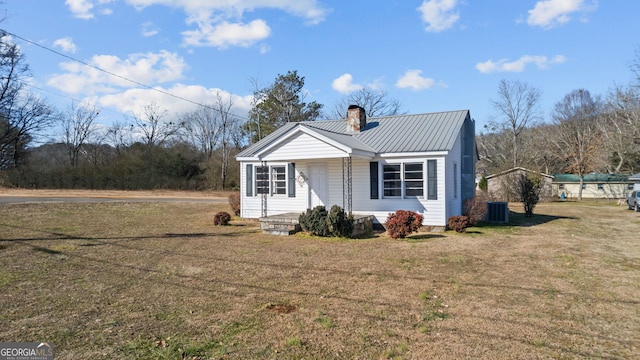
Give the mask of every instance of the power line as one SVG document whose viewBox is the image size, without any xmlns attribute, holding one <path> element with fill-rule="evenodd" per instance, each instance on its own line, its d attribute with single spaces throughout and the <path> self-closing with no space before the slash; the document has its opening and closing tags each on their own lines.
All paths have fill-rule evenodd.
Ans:
<svg viewBox="0 0 640 360">
<path fill-rule="evenodd" d="M 13 33 L 7 31 L 3 29 L 0 29 L 0 36 L 10 35 L 23 41 L 63 57 L 73 61 L 115 77 L 132 83 L 150 90 L 158 92 L 163 94 L 189 103 L 216 111 L 221 111 L 208 105 L 191 100 L 151 86 L 112 72 L 86 62 L 75 58 L 25 38 Z M 232 113 L 229 114 L 242 119 L 249 120 L 247 117 Z"/>
<path fill-rule="evenodd" d="M 101 111 L 105 111 L 114 113 L 119 114 L 127 118 L 135 118 L 135 115 L 131 115 L 118 111 L 110 109 L 103 108 L 95 105 L 84 100 L 77 99 L 69 96 L 63 95 L 59 93 L 33 85 L 23 81 L 19 81 L 24 85 L 47 93 L 74 101 L 78 102 L 80 104 L 85 104 L 101 110 Z"/>
</svg>

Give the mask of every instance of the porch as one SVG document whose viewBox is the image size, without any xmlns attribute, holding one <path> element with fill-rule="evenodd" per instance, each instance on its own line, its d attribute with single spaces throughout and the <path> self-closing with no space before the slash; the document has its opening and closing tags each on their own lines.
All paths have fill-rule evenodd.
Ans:
<svg viewBox="0 0 640 360">
<path fill-rule="evenodd" d="M 301 213 L 291 212 L 259 218 L 261 230 L 266 234 L 288 236 L 296 233 L 302 230 L 298 220 Z M 357 236 L 372 232 L 373 229 L 374 215 L 354 215 L 354 228 L 351 236 Z"/>
</svg>

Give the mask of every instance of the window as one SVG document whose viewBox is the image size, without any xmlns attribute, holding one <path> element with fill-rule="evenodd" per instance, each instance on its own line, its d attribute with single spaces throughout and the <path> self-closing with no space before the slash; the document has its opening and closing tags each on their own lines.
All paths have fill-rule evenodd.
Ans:
<svg viewBox="0 0 640 360">
<path fill-rule="evenodd" d="M 272 183 L 271 190 L 271 194 L 286 194 L 286 177 L 285 166 L 273 166 L 271 169 L 271 179 Z"/>
<path fill-rule="evenodd" d="M 453 180 L 454 194 L 454 198 L 457 199 L 457 165 L 458 164 L 454 163 L 453 168 Z"/>
<path fill-rule="evenodd" d="M 286 173 L 287 166 L 283 165 L 276 166 L 255 166 L 255 184 L 256 194 L 260 194 L 283 195 L 287 194 L 287 171 Z M 293 189 L 289 189 L 289 193 L 293 195 Z M 289 170 L 292 173 L 296 170 Z M 293 164 L 289 164 L 291 168 Z"/>
<path fill-rule="evenodd" d="M 402 193 L 401 166 L 401 164 L 384 164 L 383 167 L 383 197 L 400 197 Z"/>
<path fill-rule="evenodd" d="M 582 189 L 582 190 L 586 190 L 587 186 L 588 185 L 584 183 L 581 185 Z"/>
<path fill-rule="evenodd" d="M 600 182 L 597 186 L 598 190 L 604 190 L 603 184 L 601 183 Z"/>
<path fill-rule="evenodd" d="M 633 190 L 634 188 L 634 184 L 628 184 L 627 187 L 628 190 Z"/>
<path fill-rule="evenodd" d="M 559 189 L 562 190 L 566 189 L 565 188 L 565 184 L 561 183 L 559 185 Z"/>
<path fill-rule="evenodd" d="M 423 163 L 409 163 L 404 165 L 405 194 L 406 197 L 419 196 L 423 196 L 424 192 L 423 167 Z"/>
<path fill-rule="evenodd" d="M 424 186 L 423 163 L 405 163 L 401 164 L 387 164 L 383 165 L 383 197 L 403 197 L 415 197 L 424 196 Z"/>
<path fill-rule="evenodd" d="M 427 200 L 437 200 L 437 160 L 427 160 Z"/>
<path fill-rule="evenodd" d="M 269 194 L 269 166 L 258 166 L 255 171 L 256 175 L 256 194 Z"/>
</svg>

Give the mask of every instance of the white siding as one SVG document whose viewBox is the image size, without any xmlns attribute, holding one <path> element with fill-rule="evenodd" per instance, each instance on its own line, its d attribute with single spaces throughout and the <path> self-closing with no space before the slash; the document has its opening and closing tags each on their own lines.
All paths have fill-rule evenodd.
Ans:
<svg viewBox="0 0 640 360">
<path fill-rule="evenodd" d="M 282 195 L 266 195 L 267 207 L 267 215 L 272 215 L 289 212 L 301 212 L 305 210 L 307 206 L 308 187 L 306 182 L 300 182 L 296 181 L 295 197 L 289 197 L 288 194 Z M 241 217 L 246 218 L 259 218 L 262 213 L 262 195 L 255 195 L 255 168 L 252 176 L 253 180 L 252 187 L 254 196 L 246 197 L 246 165 L 249 164 L 256 166 L 262 165 L 258 162 L 248 163 L 244 161 L 241 165 Z M 301 171 L 305 172 L 305 167 L 295 162 L 296 179 L 299 176 Z M 287 162 L 268 162 L 267 166 L 282 165 L 286 166 Z"/>
<path fill-rule="evenodd" d="M 262 155 L 262 158 L 267 161 L 289 161 L 299 159 L 320 159 L 344 157 L 346 153 L 342 150 L 305 133 L 298 133 Z"/>
<path fill-rule="evenodd" d="M 628 197 L 633 190 L 628 190 L 629 184 L 627 183 L 603 183 L 603 188 L 598 190 L 598 183 L 590 183 L 585 183 L 585 189 L 582 190 L 582 195 L 583 199 L 615 199 Z M 558 197 L 564 192 L 567 198 L 577 198 L 580 188 L 580 183 L 564 183 L 564 189 L 559 189 L 559 184 L 557 183 L 552 185 Z"/>
<path fill-rule="evenodd" d="M 444 157 L 410 157 L 393 159 L 376 159 L 381 164 L 388 162 L 423 162 L 425 186 L 425 196 L 418 198 L 412 198 L 400 199 L 383 197 L 381 166 L 379 176 L 379 199 L 370 199 L 370 187 L 369 160 L 357 159 L 352 159 L 352 210 L 356 214 L 374 215 L 378 223 L 384 223 L 389 213 L 399 210 L 408 210 L 418 212 L 424 216 L 423 224 L 433 226 L 446 226 L 446 205 L 449 201 L 447 195 L 447 190 L 450 185 L 445 182 L 447 169 Z M 342 159 L 338 158 L 295 162 L 296 177 L 302 172 L 308 176 L 308 166 L 321 163 L 327 166 L 328 198 L 326 205 L 327 210 L 334 204 L 344 207 L 343 200 L 343 182 Z M 307 182 L 296 182 L 296 198 L 291 198 L 286 195 L 267 195 L 267 215 L 272 215 L 288 212 L 302 212 L 308 209 L 309 203 L 309 190 Z M 259 218 L 261 214 L 261 196 L 255 195 L 250 197 L 246 197 L 246 161 L 241 166 L 241 216 L 245 218 Z M 426 200 L 427 160 L 437 160 L 437 200 Z M 267 165 L 286 165 L 286 162 L 268 162 Z M 255 171 L 252 186 L 255 194 Z M 250 164 L 258 166 L 260 162 L 255 162 Z M 461 196 L 458 192 L 458 201 Z"/>
<path fill-rule="evenodd" d="M 407 210 L 417 212 L 424 216 L 423 224 L 433 226 L 446 226 L 445 209 L 445 186 L 444 181 L 445 175 L 444 160 L 442 157 L 426 158 L 413 158 L 401 158 L 390 160 L 376 159 L 381 164 L 385 162 L 391 163 L 404 162 L 424 162 L 423 166 L 425 185 L 425 196 L 418 198 L 383 198 L 383 194 L 381 165 L 379 171 L 379 199 L 370 199 L 370 184 L 369 165 L 370 161 L 353 159 L 352 164 L 353 171 L 352 186 L 353 212 L 357 214 L 373 214 L 377 222 L 381 224 L 385 222 L 389 214 L 399 210 Z M 432 160 L 437 160 L 437 200 L 426 200 L 426 193 L 427 159 Z"/>
</svg>

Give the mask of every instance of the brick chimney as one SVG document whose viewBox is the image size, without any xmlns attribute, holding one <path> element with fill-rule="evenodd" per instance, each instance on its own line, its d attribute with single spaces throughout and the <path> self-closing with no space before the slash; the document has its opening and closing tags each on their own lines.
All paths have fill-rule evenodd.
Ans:
<svg viewBox="0 0 640 360">
<path fill-rule="evenodd" d="M 351 105 L 348 107 L 346 120 L 347 124 L 346 128 L 347 132 L 359 132 L 365 129 L 366 123 L 366 116 L 365 109 L 357 105 Z"/>
</svg>

